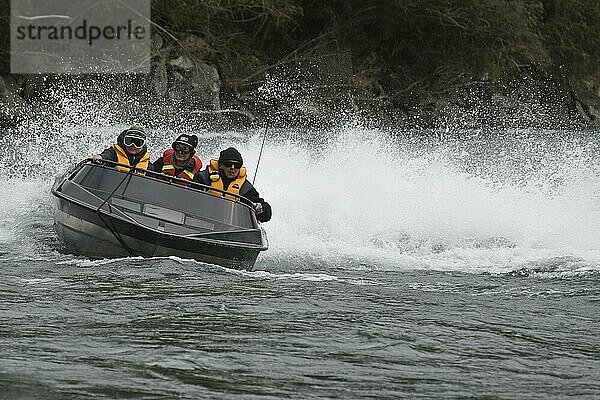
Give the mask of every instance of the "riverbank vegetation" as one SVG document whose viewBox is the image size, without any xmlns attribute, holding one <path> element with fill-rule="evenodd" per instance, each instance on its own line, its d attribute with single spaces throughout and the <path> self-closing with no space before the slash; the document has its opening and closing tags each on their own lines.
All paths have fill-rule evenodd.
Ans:
<svg viewBox="0 0 600 400">
<path fill-rule="evenodd" d="M 315 73 L 352 88 L 358 96 L 399 101 L 411 97 L 438 96 L 474 82 L 488 81 L 502 84 L 526 73 L 538 79 L 546 77 L 567 79 L 582 90 L 599 91 L 600 80 L 600 2 L 593 0 L 420 0 L 374 0 L 366 2 L 355 0 L 247 0 L 243 1 L 197 0 L 176 1 L 156 0 L 152 3 L 153 18 L 162 33 L 174 38 L 190 33 L 201 39 L 205 45 L 197 55 L 217 66 L 228 83 L 241 90 L 264 78 L 264 73 L 303 68 L 309 79 Z"/>
<path fill-rule="evenodd" d="M 222 99 L 251 98 L 266 78 L 293 81 L 300 90 L 308 90 L 326 98 L 349 96 L 355 104 L 384 104 L 388 107 L 407 108 L 457 94 L 473 93 L 485 86 L 486 93 L 510 91 L 516 82 L 533 81 L 551 84 L 550 92 L 562 91 L 589 104 L 600 106 L 600 1 L 590 0 L 369 0 L 152 0 L 153 31 L 166 46 L 161 49 L 178 48 L 189 57 L 216 67 L 221 81 Z M 1 72 L 6 75 L 9 67 L 8 0 L 1 0 Z"/>
</svg>

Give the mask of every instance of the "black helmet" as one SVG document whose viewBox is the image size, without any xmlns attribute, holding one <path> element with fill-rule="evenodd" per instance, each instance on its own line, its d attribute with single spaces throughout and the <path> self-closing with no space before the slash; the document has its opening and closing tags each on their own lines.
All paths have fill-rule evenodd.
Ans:
<svg viewBox="0 0 600 400">
<path fill-rule="evenodd" d="M 190 135 L 186 134 L 182 134 L 177 137 L 177 139 L 173 142 L 172 147 L 174 148 L 177 143 L 186 145 L 190 147 L 192 151 L 192 154 L 195 153 L 195 150 L 198 143 L 198 138 L 195 134 Z"/>
<path fill-rule="evenodd" d="M 239 164 L 243 164 L 243 160 L 242 156 L 238 150 L 232 147 L 230 147 L 220 152 L 220 156 L 219 157 L 218 162 L 221 163 L 225 161 L 235 161 L 241 163 Z"/>
</svg>

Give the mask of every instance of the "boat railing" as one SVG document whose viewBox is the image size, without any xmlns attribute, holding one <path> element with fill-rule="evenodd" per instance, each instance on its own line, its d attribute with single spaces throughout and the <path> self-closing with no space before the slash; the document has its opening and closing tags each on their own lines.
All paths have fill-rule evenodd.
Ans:
<svg viewBox="0 0 600 400">
<path fill-rule="evenodd" d="M 138 173 L 138 176 L 150 177 L 167 184 L 174 184 L 179 183 L 187 187 L 206 193 L 210 190 L 219 192 L 226 199 L 225 195 L 233 197 L 240 200 L 241 203 L 249 207 L 252 205 L 252 201 L 241 195 L 207 185 L 168 175 L 154 171 L 109 160 L 101 160 L 95 161 L 91 158 L 87 158 L 75 166 L 70 173 L 69 179 L 72 179 L 84 165 L 91 165 L 99 167 L 106 165 L 110 168 L 120 167 L 128 169 L 128 172 L 121 171 L 121 172 L 131 174 Z"/>
</svg>

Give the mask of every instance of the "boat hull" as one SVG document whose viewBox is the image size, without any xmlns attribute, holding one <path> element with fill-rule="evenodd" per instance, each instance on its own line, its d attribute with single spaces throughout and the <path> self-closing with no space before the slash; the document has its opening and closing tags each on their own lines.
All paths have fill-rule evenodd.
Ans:
<svg viewBox="0 0 600 400">
<path fill-rule="evenodd" d="M 247 206 L 192 189 L 156 180 L 150 177 L 141 177 L 113 170 L 101 169 L 93 165 L 88 167 L 86 173 L 73 174 L 57 183 L 53 189 L 55 197 L 55 229 L 66 249 L 73 253 L 95 258 L 104 258 L 134 256 L 152 257 L 175 256 L 233 268 L 252 269 L 259 253 L 268 247 L 266 235 L 252 214 L 248 214 Z M 158 200 L 157 196 L 173 197 L 182 194 L 193 196 L 176 210 L 164 207 L 168 202 Z M 109 183 L 97 184 L 99 178 Z M 118 189 L 110 192 L 106 189 L 111 187 Z M 216 197 L 220 203 L 214 203 Z"/>
</svg>

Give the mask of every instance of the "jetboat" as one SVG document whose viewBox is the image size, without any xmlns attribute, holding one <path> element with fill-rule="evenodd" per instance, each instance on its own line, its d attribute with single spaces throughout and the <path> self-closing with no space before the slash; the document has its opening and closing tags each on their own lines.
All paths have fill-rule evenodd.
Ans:
<svg viewBox="0 0 600 400">
<path fill-rule="evenodd" d="M 228 198 L 209 193 L 206 186 L 185 180 L 105 160 L 100 164 L 87 159 L 78 164 L 55 181 L 52 190 L 55 202 L 54 222 L 55 230 L 68 251 L 93 258 L 107 258 L 133 256 L 153 257 L 164 256 L 176 256 L 237 269 L 252 269 L 259 253 L 268 249 L 267 237 L 247 199 L 229 192 L 223 192 L 235 198 Z"/>
</svg>

